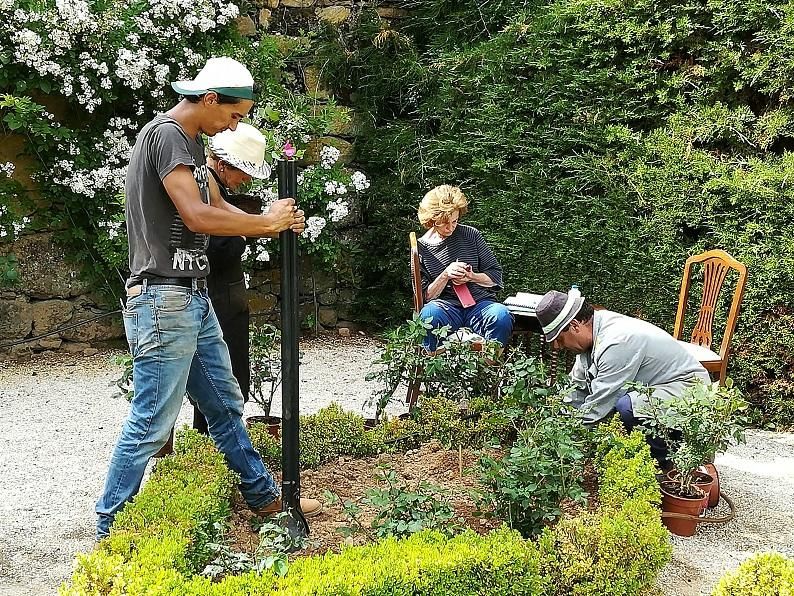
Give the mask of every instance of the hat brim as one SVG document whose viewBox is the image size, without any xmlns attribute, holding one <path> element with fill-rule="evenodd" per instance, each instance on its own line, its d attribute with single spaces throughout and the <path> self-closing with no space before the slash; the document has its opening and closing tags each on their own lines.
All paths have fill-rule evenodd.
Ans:
<svg viewBox="0 0 794 596">
<path fill-rule="evenodd" d="M 584 297 L 579 297 L 574 300 L 571 310 L 566 317 L 562 320 L 552 329 L 547 331 L 544 328 L 545 341 L 550 342 L 554 341 L 576 316 L 584 303 Z"/>
<path fill-rule="evenodd" d="M 197 86 L 193 81 L 176 81 L 171 83 L 172 88 L 180 95 L 189 96 L 203 95 L 211 91 L 224 95 L 241 99 L 254 100 L 253 87 L 248 86 L 240 87 L 217 87 L 205 88 Z"/>
<path fill-rule="evenodd" d="M 272 171 L 270 165 L 264 160 L 260 165 L 253 162 L 240 160 L 235 157 L 230 155 L 221 148 L 214 146 L 210 143 L 210 150 L 220 159 L 232 166 L 244 172 L 254 178 L 261 179 L 266 179 L 270 177 Z"/>
</svg>

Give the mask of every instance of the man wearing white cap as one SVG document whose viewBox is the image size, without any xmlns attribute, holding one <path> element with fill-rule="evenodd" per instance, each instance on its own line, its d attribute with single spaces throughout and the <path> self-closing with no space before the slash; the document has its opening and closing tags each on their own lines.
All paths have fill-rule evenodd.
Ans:
<svg viewBox="0 0 794 596">
<path fill-rule="evenodd" d="M 648 403 L 645 394 L 627 390 L 626 385 L 632 382 L 638 382 L 653 388 L 656 396 L 662 400 L 681 395 L 699 379 L 707 383 L 711 382 L 708 373 L 695 358 L 665 331 L 645 321 L 606 310 L 594 310 L 575 287 L 567 293 L 552 291 L 546 293 L 537 306 L 536 314 L 547 340 L 557 349 L 566 349 L 578 355 L 570 376 L 577 388 L 570 397 L 571 404 L 580 411 L 585 424 L 593 424 L 601 421 L 617 411 L 628 430 L 642 423 Z M 649 440 L 652 454 L 661 461 L 666 459 L 667 448 L 662 442 Z"/>
<path fill-rule="evenodd" d="M 298 233 L 304 229 L 304 218 L 291 199 L 274 202 L 267 214 L 250 215 L 226 203 L 218 193 L 210 193 L 209 177 L 201 135 L 213 136 L 226 130 L 234 130 L 253 105 L 253 77 L 243 65 L 230 58 L 211 58 L 194 80 L 171 83 L 184 98 L 168 112 L 158 115 L 141 130 L 132 151 L 125 186 L 130 276 L 126 284 L 127 303 L 123 311 L 125 330 L 133 358 L 134 397 L 111 460 L 103 493 L 97 503 L 97 539 L 107 536 L 117 512 L 138 492 L 149 458 L 165 444 L 174 425 L 187 389 L 208 420 L 210 434 L 232 469 L 240 475 L 240 489 L 248 505 L 261 515 L 281 510 L 279 489 L 251 444 L 242 422 L 243 397 L 231 370 L 229 354 L 205 287 L 209 268 L 206 252 L 209 236 L 274 236 L 289 228 Z M 314 500 L 300 500 L 306 516 L 320 512 L 320 503 Z"/>
</svg>

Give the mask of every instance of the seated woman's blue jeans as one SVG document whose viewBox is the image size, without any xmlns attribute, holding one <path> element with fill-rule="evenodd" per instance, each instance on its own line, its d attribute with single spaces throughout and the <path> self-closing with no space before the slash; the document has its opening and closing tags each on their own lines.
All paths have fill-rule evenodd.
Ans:
<svg viewBox="0 0 794 596">
<path fill-rule="evenodd" d="M 497 341 L 503 346 L 507 344 L 512 333 L 513 321 L 512 316 L 504 304 L 488 300 L 483 300 L 470 307 L 466 308 L 443 300 L 434 300 L 427 303 L 420 312 L 420 319 L 425 320 L 430 318 L 430 323 L 434 329 L 449 325 L 453 332 L 463 327 L 467 327 L 484 338 Z M 426 349 L 432 352 L 437 349 L 438 339 L 432 333 L 428 333 L 423 343 Z"/>
<path fill-rule="evenodd" d="M 103 493 L 96 504 L 98 540 L 108 535 L 115 515 L 139 490 L 148 460 L 165 444 L 177 419 L 187 389 L 208 422 L 210 435 L 232 469 L 240 475 L 240 490 L 249 506 L 261 507 L 275 500 L 280 495 L 273 478 L 252 446 L 242 422 L 243 399 L 239 386 L 232 373 L 229 353 L 206 291 L 177 286 L 144 285 L 142 293 L 129 299 L 123 313 L 126 334 L 133 357 L 134 397 L 112 457 Z"/>
</svg>

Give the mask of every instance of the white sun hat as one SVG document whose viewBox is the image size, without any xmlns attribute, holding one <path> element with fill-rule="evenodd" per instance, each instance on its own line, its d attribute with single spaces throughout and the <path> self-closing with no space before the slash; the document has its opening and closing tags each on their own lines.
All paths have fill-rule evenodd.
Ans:
<svg viewBox="0 0 794 596">
<path fill-rule="evenodd" d="M 241 170 L 254 178 L 265 179 L 270 176 L 271 168 L 265 160 L 267 145 L 266 137 L 254 127 L 248 124 L 240 122 L 234 131 L 226 130 L 209 138 L 208 143 L 210 150 L 214 155 L 231 165 Z"/>
<path fill-rule="evenodd" d="M 204 67 L 193 80 L 176 81 L 171 83 L 172 88 L 179 94 L 192 96 L 205 94 L 210 91 L 242 99 L 253 100 L 253 91 L 254 81 L 250 72 L 243 64 L 229 57 L 217 57 L 208 59 Z"/>
</svg>

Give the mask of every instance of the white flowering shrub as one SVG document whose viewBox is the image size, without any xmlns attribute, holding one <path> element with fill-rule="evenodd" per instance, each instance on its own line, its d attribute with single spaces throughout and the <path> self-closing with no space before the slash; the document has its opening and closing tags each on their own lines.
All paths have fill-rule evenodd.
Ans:
<svg viewBox="0 0 794 596">
<path fill-rule="evenodd" d="M 0 21 L 5 27 L 0 39 L 0 134 L 17 134 L 24 142 L 24 153 L 16 160 L 0 162 L 0 242 L 12 241 L 21 234 L 38 230 L 54 230 L 57 238 L 65 247 L 64 255 L 80 265 L 94 287 L 110 296 L 122 283 L 114 269 L 126 275 L 127 257 L 123 188 L 130 151 L 139 130 L 156 112 L 171 108 L 178 99 L 168 83 L 194 76 L 209 56 L 234 56 L 251 70 L 257 85 L 258 98 L 251 122 L 269 137 L 275 159 L 288 139 L 300 149 L 314 136 L 328 133 L 331 102 L 318 111 L 316 100 L 292 91 L 297 85 L 295 56 L 309 50 L 307 44 L 296 44 L 287 51 L 278 35 L 264 35 L 257 40 L 242 39 L 230 22 L 240 14 L 236 3 L 221 0 L 0 0 Z M 369 185 L 362 173 L 354 178 L 336 163 L 339 155 L 327 150 L 318 171 L 306 173 L 305 207 L 313 218 L 306 242 L 310 251 L 330 259 L 335 252 L 331 231 L 347 218 L 349 195 Z M 251 247 L 250 260 L 261 265 L 269 260 L 276 244 L 262 240 Z M 266 196 L 275 196 L 274 186 L 261 189 Z M 325 193 L 326 183 L 333 182 L 333 192 Z"/>
<path fill-rule="evenodd" d="M 350 224 L 350 211 L 352 199 L 369 188 L 370 183 L 364 173 L 350 169 L 339 161 L 340 151 L 333 146 L 324 146 L 320 152 L 320 164 L 310 165 L 298 173 L 298 204 L 306 212 L 306 229 L 299 240 L 305 253 L 311 255 L 324 264 L 335 266 L 342 246 L 341 231 Z M 264 239 L 257 242 L 257 250 L 246 255 L 249 264 L 269 260 L 270 254 L 277 251 L 277 244 Z M 262 196 L 265 207 L 277 198 L 277 180 L 272 179 L 264 181 L 260 181 L 252 187 L 252 191 Z M 267 251 L 268 257 L 262 257 L 262 251 Z"/>
<path fill-rule="evenodd" d="M 177 99 L 168 82 L 194 76 L 210 55 L 232 55 L 244 60 L 254 53 L 260 69 L 254 76 L 274 78 L 275 44 L 250 47 L 229 24 L 239 13 L 236 3 L 221 0 L 0 0 L 0 18 L 4 31 L 0 38 L 0 134 L 17 134 L 24 142 L 23 154 L 0 165 L 0 242 L 7 242 L 27 231 L 49 229 L 66 246 L 65 255 L 80 265 L 99 291 L 120 286 L 119 278 L 106 272 L 125 268 L 127 244 L 123 222 L 123 186 L 130 150 L 139 129 L 157 111 L 171 107 Z M 24 160 L 24 176 L 17 166 Z"/>
</svg>

